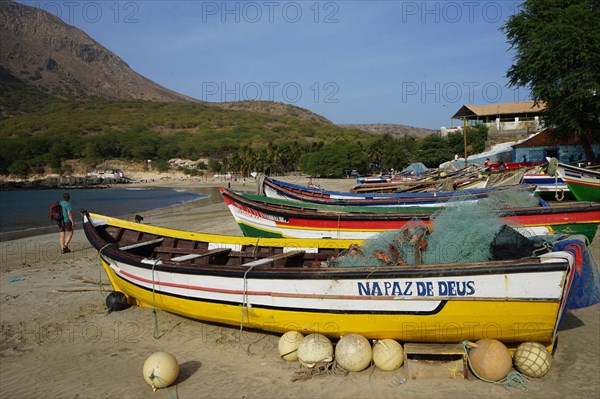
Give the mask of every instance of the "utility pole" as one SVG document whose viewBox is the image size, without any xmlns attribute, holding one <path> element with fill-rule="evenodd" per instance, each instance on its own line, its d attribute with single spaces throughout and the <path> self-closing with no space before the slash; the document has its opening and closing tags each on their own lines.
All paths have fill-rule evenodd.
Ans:
<svg viewBox="0 0 600 399">
<path fill-rule="evenodd" d="M 468 165 L 467 158 L 467 121 L 466 117 L 463 117 L 463 131 L 464 149 L 464 153 L 465 165 L 465 169 Z"/>
</svg>

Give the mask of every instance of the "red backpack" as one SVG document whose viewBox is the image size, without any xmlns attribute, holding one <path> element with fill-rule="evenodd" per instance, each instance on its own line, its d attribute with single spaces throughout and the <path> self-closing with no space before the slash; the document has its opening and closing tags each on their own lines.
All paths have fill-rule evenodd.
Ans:
<svg viewBox="0 0 600 399">
<path fill-rule="evenodd" d="M 62 207 L 59 202 L 55 202 L 50 205 L 50 219 L 57 222 L 63 220 L 63 216 Z"/>
</svg>

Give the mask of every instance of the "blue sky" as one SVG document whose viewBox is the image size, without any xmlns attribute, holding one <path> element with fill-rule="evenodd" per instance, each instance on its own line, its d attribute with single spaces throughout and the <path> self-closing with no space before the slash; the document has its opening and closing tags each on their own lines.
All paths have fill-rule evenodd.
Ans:
<svg viewBox="0 0 600 399">
<path fill-rule="evenodd" d="M 450 125 L 450 116 L 464 104 L 483 104 L 529 100 L 526 89 L 513 90 L 507 86 L 506 72 L 511 64 L 513 55 L 500 28 L 518 9 L 518 1 L 193 1 L 59 1 L 24 1 L 61 17 L 64 21 L 77 27 L 125 60 L 134 70 L 168 88 L 205 101 L 272 100 L 294 104 L 322 115 L 336 123 L 397 123 L 435 129 Z"/>
</svg>

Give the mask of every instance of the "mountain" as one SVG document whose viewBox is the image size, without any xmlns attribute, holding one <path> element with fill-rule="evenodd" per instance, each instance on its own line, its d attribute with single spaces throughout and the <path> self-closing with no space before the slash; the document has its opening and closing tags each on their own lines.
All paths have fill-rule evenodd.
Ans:
<svg viewBox="0 0 600 399">
<path fill-rule="evenodd" d="M 11 1 L 1 0 L 0 8 L 0 80 L 5 88 L 33 86 L 51 96 L 63 98 L 139 99 L 157 101 L 184 101 L 193 99 L 163 87 L 132 70 L 126 62 L 91 38 L 82 31 L 65 23 L 59 18 L 43 10 Z"/>
<path fill-rule="evenodd" d="M 212 105 L 224 109 L 230 110 L 254 112 L 278 116 L 285 116 L 307 121 L 317 122 L 323 124 L 332 124 L 332 122 L 322 116 L 305 109 L 289 104 L 266 101 L 237 101 L 235 102 L 211 103 L 207 103 L 207 105 Z"/>
<path fill-rule="evenodd" d="M 202 102 L 163 87 L 132 70 L 126 62 L 94 40 L 84 32 L 64 22 L 59 18 L 44 10 L 7 0 L 0 0 L 0 98 L 0 118 L 35 112 L 58 100 L 89 99 L 118 100 L 147 100 L 155 102 L 171 102 L 190 101 L 229 111 L 242 111 L 290 118 L 332 126 L 332 121 L 310 111 L 293 105 L 266 101 L 247 101 L 216 103 Z M 430 130 L 401 125 L 373 124 L 369 125 L 339 125 L 375 133 L 389 133 L 393 135 L 409 135 L 423 137 L 436 132 Z"/>
<path fill-rule="evenodd" d="M 376 134 L 389 134 L 393 136 L 411 136 L 423 138 L 433 134 L 439 134 L 439 132 L 431 129 L 421 128 L 398 124 L 342 124 L 338 126 L 354 129 L 357 129 Z"/>
<path fill-rule="evenodd" d="M 80 30 L 67 24 L 57 17 L 46 11 L 9 0 L 0 0 L 0 93 L 0 118 L 36 111 L 58 99 L 88 99 L 92 98 L 114 100 L 148 100 L 161 102 L 184 101 L 199 101 L 163 87 L 132 70 L 127 63 Z M 307 121 L 331 124 L 327 119 L 308 110 L 287 104 L 263 101 L 241 101 L 239 102 L 211 103 L 205 104 L 228 110 L 253 112 L 277 116 L 287 116 Z"/>
</svg>

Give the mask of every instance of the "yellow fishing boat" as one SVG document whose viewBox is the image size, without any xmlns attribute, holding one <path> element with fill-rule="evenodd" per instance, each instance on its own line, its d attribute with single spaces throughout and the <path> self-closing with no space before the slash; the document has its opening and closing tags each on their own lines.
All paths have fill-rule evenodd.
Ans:
<svg viewBox="0 0 600 399">
<path fill-rule="evenodd" d="M 104 268 L 113 287 L 138 305 L 152 307 L 195 319 L 276 332 L 295 330 L 305 333 L 318 332 L 334 337 L 355 333 L 371 338 L 391 338 L 408 342 L 452 342 L 493 338 L 506 342 L 538 341 L 552 346 L 573 278 L 575 259 L 571 252 L 561 251 L 515 260 L 411 266 L 343 267 L 336 265 L 336 259 L 359 240 L 250 238 L 197 233 L 157 227 L 84 212 L 84 231 L 92 246 L 98 250 Z"/>
</svg>

